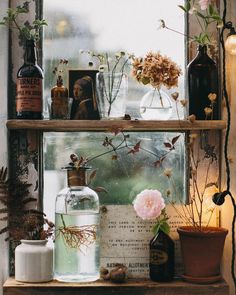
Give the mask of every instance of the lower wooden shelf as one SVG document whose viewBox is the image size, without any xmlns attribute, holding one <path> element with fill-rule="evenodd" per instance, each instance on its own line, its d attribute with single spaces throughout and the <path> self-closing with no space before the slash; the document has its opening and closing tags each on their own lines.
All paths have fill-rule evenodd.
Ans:
<svg viewBox="0 0 236 295">
<path fill-rule="evenodd" d="M 158 283 L 147 280 L 135 279 L 137 280 L 129 280 L 125 283 L 121 284 L 116 284 L 105 281 L 99 281 L 91 283 L 66 283 L 55 281 L 56 280 L 46 283 L 24 283 L 18 282 L 13 278 L 9 278 L 3 286 L 3 295 L 40 295 L 44 294 L 51 295 L 80 295 L 78 294 L 85 295 L 103 295 L 114 294 L 121 295 L 125 294 L 146 295 L 197 295 L 229 295 L 229 288 L 225 281 L 221 281 L 217 283 L 206 285 L 197 285 L 188 283 L 178 280 L 168 283 Z"/>
</svg>

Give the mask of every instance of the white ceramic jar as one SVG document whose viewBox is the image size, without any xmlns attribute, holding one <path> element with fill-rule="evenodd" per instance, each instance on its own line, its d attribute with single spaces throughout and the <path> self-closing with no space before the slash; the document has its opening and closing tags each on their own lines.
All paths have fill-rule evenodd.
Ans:
<svg viewBox="0 0 236 295">
<path fill-rule="evenodd" d="M 49 281 L 53 279 L 53 252 L 52 248 L 48 247 L 46 240 L 21 240 L 21 244 L 15 248 L 15 280 L 23 282 L 45 282 Z"/>
</svg>

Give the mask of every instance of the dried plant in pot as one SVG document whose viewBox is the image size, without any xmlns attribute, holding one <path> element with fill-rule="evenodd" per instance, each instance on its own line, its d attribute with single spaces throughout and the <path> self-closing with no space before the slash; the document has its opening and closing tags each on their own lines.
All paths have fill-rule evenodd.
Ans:
<svg viewBox="0 0 236 295">
<path fill-rule="evenodd" d="M 183 222 L 184 226 L 179 227 L 177 231 L 179 235 L 183 261 L 184 269 L 183 279 L 193 283 L 210 283 L 218 281 L 222 278 L 220 268 L 225 239 L 229 230 L 219 227 L 212 226 L 213 217 L 216 209 L 212 201 L 212 196 L 218 192 L 218 177 L 215 172 L 217 164 L 216 148 L 207 141 L 204 141 L 205 131 L 200 131 L 199 134 L 193 133 L 189 135 L 188 147 L 189 151 L 190 191 L 188 202 L 184 203 L 180 201 L 180 204 L 171 201 L 171 191 L 175 192 L 174 183 L 174 179 L 171 173 L 166 175 L 170 183 L 170 190 L 167 196 L 169 202 Z"/>
<path fill-rule="evenodd" d="M 7 179 L 7 169 L 3 167 L 0 170 L 0 201 L 4 207 L 0 209 L 0 214 L 3 214 L 2 220 L 7 222 L 7 225 L 0 230 L 0 234 L 8 234 L 5 240 L 17 245 L 15 249 L 15 279 L 19 281 L 28 282 L 43 282 L 52 280 L 53 276 L 53 250 L 49 247 L 47 247 L 47 239 L 53 235 L 54 224 L 46 219 L 44 213 L 36 209 L 30 209 L 29 205 L 37 201 L 36 199 L 31 197 L 28 190 L 30 184 L 23 181 L 18 178 L 12 179 Z"/>
</svg>

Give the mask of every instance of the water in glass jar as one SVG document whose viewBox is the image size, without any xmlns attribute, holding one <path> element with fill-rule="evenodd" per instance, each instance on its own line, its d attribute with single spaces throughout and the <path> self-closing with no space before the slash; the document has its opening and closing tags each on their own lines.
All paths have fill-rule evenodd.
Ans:
<svg viewBox="0 0 236 295">
<path fill-rule="evenodd" d="M 100 266 L 99 255 L 99 213 L 79 212 L 73 211 L 72 214 L 62 214 L 56 213 L 56 218 L 55 223 L 56 227 L 55 250 L 55 258 L 54 275 L 56 280 L 70 282 L 90 282 L 99 279 L 99 270 Z"/>
</svg>

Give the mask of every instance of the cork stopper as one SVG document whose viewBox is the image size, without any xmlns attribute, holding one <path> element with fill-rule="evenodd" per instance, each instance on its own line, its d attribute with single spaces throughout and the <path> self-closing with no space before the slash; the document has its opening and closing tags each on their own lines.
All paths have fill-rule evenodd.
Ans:
<svg viewBox="0 0 236 295">
<path fill-rule="evenodd" d="M 67 170 L 67 177 L 68 185 L 69 187 L 76 186 L 87 186 L 87 177 L 86 168 L 81 168 L 77 169 Z"/>
</svg>

